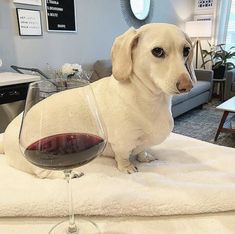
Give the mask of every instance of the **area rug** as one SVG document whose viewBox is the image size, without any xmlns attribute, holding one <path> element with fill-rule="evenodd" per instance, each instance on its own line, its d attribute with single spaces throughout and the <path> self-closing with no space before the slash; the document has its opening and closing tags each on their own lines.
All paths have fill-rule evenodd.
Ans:
<svg viewBox="0 0 235 234">
<path fill-rule="evenodd" d="M 205 141 L 216 144 L 235 148 L 235 134 L 225 133 L 220 133 L 219 137 L 215 143 L 214 138 L 218 128 L 221 118 L 224 112 L 216 109 L 216 107 L 221 103 L 217 99 L 213 99 L 209 104 L 204 105 L 202 109 L 195 109 L 188 112 L 176 118 L 175 119 L 175 126 L 173 132 Z"/>
</svg>

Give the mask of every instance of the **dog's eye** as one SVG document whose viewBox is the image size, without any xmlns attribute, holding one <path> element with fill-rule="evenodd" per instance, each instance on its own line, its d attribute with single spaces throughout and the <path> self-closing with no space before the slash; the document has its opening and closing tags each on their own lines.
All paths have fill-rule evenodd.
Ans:
<svg viewBox="0 0 235 234">
<path fill-rule="evenodd" d="M 190 51 L 190 47 L 184 47 L 183 52 L 183 56 L 186 57 L 188 56 Z"/>
<path fill-rule="evenodd" d="M 157 48 L 152 49 L 152 54 L 156 57 L 160 58 L 165 56 L 165 53 L 163 49 L 159 47 L 155 47 Z"/>
</svg>

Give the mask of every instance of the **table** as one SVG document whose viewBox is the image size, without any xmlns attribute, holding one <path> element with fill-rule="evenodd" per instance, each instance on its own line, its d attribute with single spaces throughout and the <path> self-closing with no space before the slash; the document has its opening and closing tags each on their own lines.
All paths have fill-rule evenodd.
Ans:
<svg viewBox="0 0 235 234">
<path fill-rule="evenodd" d="M 24 74 L 15 73 L 11 72 L 2 72 L 4 73 L 0 73 L 0 104 L 12 103 L 13 102 L 21 100 L 25 100 L 27 93 L 29 83 L 39 80 L 40 80 L 40 76 Z"/>
<path fill-rule="evenodd" d="M 231 124 L 231 120 L 234 119 L 235 121 L 235 116 L 232 117 L 227 119 L 229 113 L 235 113 L 235 96 L 216 107 L 216 109 L 224 111 L 223 115 L 220 122 L 219 127 L 215 136 L 214 142 L 215 141 L 217 140 L 220 133 L 221 132 L 226 132 L 235 133 L 235 129 L 232 129 Z"/>
<path fill-rule="evenodd" d="M 224 101 L 224 95 L 225 85 L 226 79 L 224 78 L 222 79 L 213 79 L 212 82 L 213 80 L 213 85 L 212 92 L 213 92 L 215 84 L 218 83 L 219 87 L 219 96 L 221 101 Z"/>
</svg>

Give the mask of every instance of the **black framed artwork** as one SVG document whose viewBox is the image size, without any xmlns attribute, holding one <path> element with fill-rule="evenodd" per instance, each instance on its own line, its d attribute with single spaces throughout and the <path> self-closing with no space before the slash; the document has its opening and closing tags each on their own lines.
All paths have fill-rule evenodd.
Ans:
<svg viewBox="0 0 235 234">
<path fill-rule="evenodd" d="M 40 10 L 35 10 L 18 8 L 16 9 L 18 22 L 19 34 L 21 36 L 40 36 L 42 35 L 42 31 L 41 18 Z"/>
<path fill-rule="evenodd" d="M 45 3 L 46 11 L 47 25 L 47 29 L 48 31 L 61 32 L 75 32 L 77 31 L 76 26 L 76 8 L 75 1 L 73 0 L 57 0 L 55 1 L 51 0 L 47 0 Z"/>
</svg>

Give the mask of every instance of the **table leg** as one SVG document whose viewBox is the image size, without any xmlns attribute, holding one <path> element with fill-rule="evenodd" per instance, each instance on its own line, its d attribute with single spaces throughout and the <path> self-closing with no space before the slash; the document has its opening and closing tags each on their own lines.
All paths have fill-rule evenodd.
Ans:
<svg viewBox="0 0 235 234">
<path fill-rule="evenodd" d="M 224 101 L 224 92 L 225 86 L 224 88 L 225 84 L 224 82 L 221 82 L 221 101 Z"/>
<path fill-rule="evenodd" d="M 219 127 L 216 134 L 214 141 L 216 141 L 221 131 L 221 129 L 222 129 L 226 119 L 229 113 L 228 111 L 224 111 L 223 115 L 220 122 Z"/>
<path fill-rule="evenodd" d="M 223 93 L 222 87 L 222 83 L 220 81 L 219 86 L 219 97 L 222 102 L 222 91 Z"/>
</svg>

